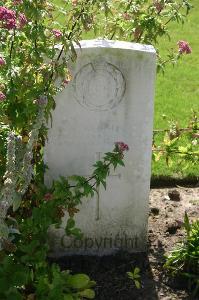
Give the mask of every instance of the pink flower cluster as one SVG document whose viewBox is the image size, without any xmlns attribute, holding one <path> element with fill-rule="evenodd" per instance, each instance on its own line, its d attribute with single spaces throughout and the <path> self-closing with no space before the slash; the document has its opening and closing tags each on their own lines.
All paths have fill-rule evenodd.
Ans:
<svg viewBox="0 0 199 300">
<path fill-rule="evenodd" d="M 55 37 L 58 39 L 62 37 L 62 32 L 60 30 L 54 29 L 52 31 Z"/>
<path fill-rule="evenodd" d="M 63 83 L 64 86 L 69 84 L 70 80 L 66 79 L 65 80 L 64 78 Z"/>
<path fill-rule="evenodd" d="M 140 27 L 136 27 L 138 28 L 135 28 L 135 30 L 133 34 L 135 40 L 136 39 L 137 40 L 140 36 L 142 33 L 142 29 Z"/>
<path fill-rule="evenodd" d="M 22 29 L 27 23 L 27 19 L 25 15 L 26 14 L 20 13 L 19 16 L 19 21 L 18 28 Z"/>
<path fill-rule="evenodd" d="M 48 101 L 48 100 L 47 96 L 43 95 L 41 96 L 37 99 L 36 99 L 35 103 L 36 103 L 41 106 L 47 105 Z"/>
<path fill-rule="evenodd" d="M 5 64 L 6 62 L 5 61 L 1 56 L 0 59 L 0 66 L 6 65 Z"/>
<path fill-rule="evenodd" d="M 123 18 L 126 20 L 130 20 L 131 18 L 131 16 L 127 13 L 123 13 Z"/>
<path fill-rule="evenodd" d="M 189 46 L 188 42 L 181 40 L 180 42 L 179 40 L 177 44 L 179 48 L 179 53 L 181 54 L 185 53 L 186 54 L 190 54 L 192 51 L 191 47 Z"/>
<path fill-rule="evenodd" d="M 0 7 L 0 20 L 2 23 L 2 27 L 7 29 L 9 30 L 17 28 L 21 29 L 22 28 L 27 24 L 27 20 L 25 15 L 22 13 L 20 13 L 18 18 L 17 20 L 16 13 L 14 10 L 7 9 L 6 7 Z"/>
<path fill-rule="evenodd" d="M 6 98 L 5 94 L 1 92 L 0 93 L 0 102 L 3 102 Z"/>
<path fill-rule="evenodd" d="M 72 0 L 72 5 L 76 6 L 77 4 L 78 6 L 78 0 Z"/>
<path fill-rule="evenodd" d="M 0 19 L 3 23 L 3 27 L 7 29 L 12 29 L 16 28 L 16 15 L 15 11 L 7 9 L 6 7 L 0 7 Z"/>
<path fill-rule="evenodd" d="M 128 151 L 129 150 L 129 146 L 123 142 L 117 142 L 115 143 L 116 149 L 116 150 L 122 153 L 125 151 Z"/>
<path fill-rule="evenodd" d="M 47 201 L 51 201 L 53 199 L 53 195 L 50 193 L 46 193 L 44 196 L 44 200 Z"/>
<path fill-rule="evenodd" d="M 14 5 L 18 5 L 23 3 L 23 0 L 14 0 L 13 3 Z"/>
<path fill-rule="evenodd" d="M 160 13 L 164 8 L 164 3 L 160 2 L 162 1 L 155 0 L 154 3 L 154 5 L 158 13 Z"/>
</svg>

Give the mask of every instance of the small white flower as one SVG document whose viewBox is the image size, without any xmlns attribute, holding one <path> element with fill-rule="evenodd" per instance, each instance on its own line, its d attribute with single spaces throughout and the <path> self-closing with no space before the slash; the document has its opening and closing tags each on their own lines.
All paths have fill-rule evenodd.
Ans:
<svg viewBox="0 0 199 300">
<path fill-rule="evenodd" d="M 197 143 L 197 139 L 195 139 L 192 141 L 192 145 L 196 146 L 198 142 Z"/>
<path fill-rule="evenodd" d="M 12 180 L 9 178 L 7 178 L 4 183 L 5 187 L 7 185 L 11 185 L 12 184 Z"/>
</svg>

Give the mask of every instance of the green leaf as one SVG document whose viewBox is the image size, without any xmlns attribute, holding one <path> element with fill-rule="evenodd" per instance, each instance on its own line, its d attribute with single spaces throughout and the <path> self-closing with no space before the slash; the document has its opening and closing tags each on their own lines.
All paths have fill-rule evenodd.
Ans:
<svg viewBox="0 0 199 300">
<path fill-rule="evenodd" d="M 188 152 L 188 147 L 180 146 L 178 148 L 179 152 L 186 153 Z"/>
<path fill-rule="evenodd" d="M 125 166 L 124 162 L 122 160 L 118 160 L 117 163 L 122 166 Z"/>
<path fill-rule="evenodd" d="M 95 297 L 95 292 L 94 291 L 90 289 L 86 289 L 86 290 L 79 292 L 78 294 L 82 297 L 89 299 L 94 299 Z"/>
<path fill-rule="evenodd" d="M 139 274 L 140 273 L 140 269 L 137 267 L 135 267 L 134 271 L 134 275 Z"/>
<path fill-rule="evenodd" d="M 189 235 L 191 228 L 191 226 L 188 215 L 187 216 L 187 212 L 185 212 L 184 221 L 184 227 L 187 233 L 187 235 Z"/>
<path fill-rule="evenodd" d="M 4 222 L 1 222 L 0 225 L 0 236 L 6 239 L 7 239 L 9 234 L 9 230 L 7 226 Z"/>
<path fill-rule="evenodd" d="M 83 235 L 83 232 L 82 234 L 81 229 L 77 228 L 72 229 L 70 230 L 70 234 L 74 235 L 77 239 L 82 239 Z"/>
<path fill-rule="evenodd" d="M 68 284 L 71 288 L 79 290 L 82 289 L 87 288 L 88 285 L 90 281 L 90 278 L 85 274 L 78 274 L 74 275 L 70 275 L 70 276 L 67 281 L 67 286 Z"/>
<path fill-rule="evenodd" d="M 106 190 L 106 182 L 105 181 L 101 181 L 102 184 L 105 190 Z"/>
<path fill-rule="evenodd" d="M 15 212 L 20 206 L 21 202 L 21 198 L 19 194 L 15 193 L 15 194 L 13 202 L 13 211 Z"/>
<path fill-rule="evenodd" d="M 96 286 L 96 282 L 94 280 L 90 280 L 89 285 L 88 283 L 88 288 L 94 288 L 92 287 Z"/>
<path fill-rule="evenodd" d="M 134 280 L 134 274 L 131 272 L 127 272 L 128 277 L 133 280 Z"/>
<path fill-rule="evenodd" d="M 135 280 L 134 282 L 137 289 L 140 289 L 141 287 L 141 285 L 139 281 Z"/>
<path fill-rule="evenodd" d="M 75 220 L 73 218 L 69 218 L 67 222 L 67 229 L 69 229 L 74 228 L 75 224 Z"/>
<path fill-rule="evenodd" d="M 12 277 L 12 282 L 17 286 L 21 286 L 26 284 L 27 280 L 27 273 L 26 273 L 17 272 L 13 274 Z"/>
<path fill-rule="evenodd" d="M 6 296 L 7 294 L 6 300 L 23 300 L 22 296 L 18 291 L 16 288 L 11 288 L 6 292 Z"/>
</svg>

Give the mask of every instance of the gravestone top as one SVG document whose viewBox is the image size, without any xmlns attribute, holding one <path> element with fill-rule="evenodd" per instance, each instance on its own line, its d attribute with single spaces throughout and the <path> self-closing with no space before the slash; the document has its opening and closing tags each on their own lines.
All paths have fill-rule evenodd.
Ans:
<svg viewBox="0 0 199 300">
<path fill-rule="evenodd" d="M 79 212 L 75 217 L 77 227 L 81 228 L 85 237 L 82 241 L 77 241 L 64 235 L 64 230 L 52 232 L 52 249 L 57 255 L 76 254 L 95 254 L 100 255 L 112 253 L 117 250 L 142 251 L 146 250 L 147 237 L 148 202 L 150 186 L 152 137 L 153 129 L 153 109 L 154 83 L 156 67 L 156 54 L 153 46 L 143 45 L 126 42 L 103 40 L 87 40 L 80 42 L 81 48 L 76 44 L 77 56 L 76 62 L 70 62 L 70 68 L 73 79 L 56 99 L 56 108 L 53 114 L 53 125 L 48 132 L 48 142 L 45 149 L 45 161 L 49 168 L 45 176 L 46 183 L 50 184 L 53 179 L 57 179 L 60 175 L 65 176 L 78 175 L 87 177 L 92 174 L 95 161 L 101 159 L 104 153 L 112 150 L 116 141 L 123 141 L 129 145 L 129 150 L 125 158 L 125 167 L 119 167 L 116 171 L 112 170 L 107 181 L 107 189 L 99 188 L 93 199 L 83 199 Z M 68 218 L 67 212 L 63 223 L 63 228 Z"/>
<path fill-rule="evenodd" d="M 152 45 L 148 45 L 136 43 L 129 42 L 123 41 L 106 40 L 102 39 L 97 39 L 93 40 L 84 40 L 80 41 L 80 44 L 82 49 L 87 48 L 111 48 L 115 49 L 132 50 L 141 52 L 152 53 L 156 53 L 155 49 Z M 79 48 L 78 44 L 75 48 Z"/>
</svg>

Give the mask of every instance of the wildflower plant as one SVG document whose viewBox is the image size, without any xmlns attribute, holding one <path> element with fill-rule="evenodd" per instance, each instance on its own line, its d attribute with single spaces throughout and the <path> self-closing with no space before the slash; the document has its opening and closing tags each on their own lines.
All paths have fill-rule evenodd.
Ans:
<svg viewBox="0 0 199 300">
<path fill-rule="evenodd" d="M 51 111 L 57 107 L 54 98 L 59 91 L 66 87 L 71 78 L 68 66 L 70 61 L 76 59 L 74 43 L 78 45 L 82 35 L 91 32 L 98 36 L 110 39 L 120 38 L 135 42 L 151 44 L 155 46 L 161 36 L 169 34 L 167 25 L 171 22 L 183 22 L 184 18 L 191 8 L 188 0 L 131 1 L 95 0 L 75 0 L 61 1 L 59 6 L 52 1 L 42 0 L 0 0 L 0 177 L 0 241 L 2 251 L 0 251 L 0 299 L 55 299 L 71 299 L 94 298 L 92 283 L 89 278 L 81 274 L 75 277 L 68 272 L 61 272 L 57 266 L 49 266 L 46 259 L 48 252 L 47 229 L 52 224 L 60 224 L 64 211 L 68 212 L 69 220 L 66 227 L 66 233 L 79 235 L 79 230 L 75 228 L 73 217 L 78 211 L 77 206 L 85 196 L 92 196 L 97 185 L 102 184 L 105 188 L 110 169 L 123 164 L 124 151 L 128 151 L 128 146 L 122 142 L 117 142 L 113 151 L 104 155 L 104 159 L 95 164 L 93 174 L 90 179 L 79 176 L 73 177 L 74 184 L 69 183 L 71 179 L 60 179 L 48 190 L 42 183 L 44 168 L 42 161 L 42 150 L 45 143 L 47 129 L 45 125 L 51 118 Z M 158 52 L 159 65 L 163 68 L 167 61 L 175 61 L 185 53 L 189 54 L 191 50 L 185 42 L 179 41 L 179 50 L 176 45 L 176 52 L 167 60 L 161 59 Z"/>
<path fill-rule="evenodd" d="M 68 69 L 68 61 L 71 57 L 75 60 L 74 42 L 78 43 L 82 35 L 86 36 L 91 31 L 97 36 L 110 39 L 116 39 L 120 38 L 134 42 L 157 45 L 160 38 L 164 35 L 169 35 L 168 24 L 172 22 L 183 22 L 192 5 L 186 0 L 170 1 L 166 0 L 142 1 L 138 0 L 130 1 L 90 0 L 62 1 L 58 7 L 53 1 L 41 0 L 19 0 L 0 1 L 0 29 L 1 33 L 0 54 L 0 120 L 9 124 L 21 134 L 24 130 L 30 130 L 38 111 L 34 101 L 42 95 L 48 96 L 48 103 L 46 107 L 46 118 L 50 117 L 50 113 L 55 107 L 54 97 L 64 85 L 56 86 L 55 81 L 59 77 L 67 81 L 70 77 Z M 174 44 L 175 51 L 166 59 L 161 58 L 158 51 L 159 66 L 163 67 L 168 60 L 174 62 L 183 53 L 190 53 L 190 49 L 186 42 L 180 40 L 180 53 Z"/>
<path fill-rule="evenodd" d="M 6 225 L 5 220 L 7 216 L 8 208 L 12 207 L 14 212 L 18 209 L 21 203 L 22 198 L 26 191 L 31 181 L 33 174 L 33 167 L 32 163 L 33 155 L 33 144 L 37 141 L 38 137 L 39 130 L 44 122 L 44 112 L 46 103 L 40 104 L 36 121 L 32 129 L 29 134 L 29 139 L 27 144 L 23 152 L 22 158 L 17 156 L 17 148 L 16 150 L 17 139 L 19 139 L 18 143 L 21 142 L 19 137 L 15 136 L 14 132 L 9 132 L 7 139 L 7 148 L 6 167 L 6 171 L 4 177 L 4 183 L 3 187 L 0 192 L 0 250 L 2 247 L 3 241 L 9 237 L 9 227 Z M 46 97 L 44 97 L 46 101 Z M 21 155 L 21 153 L 18 154 Z"/>
<path fill-rule="evenodd" d="M 152 149 L 153 151 L 153 160 L 157 163 L 164 160 L 167 164 L 168 167 L 172 166 L 174 159 L 177 159 L 177 171 L 182 175 L 184 170 L 185 170 L 190 166 L 197 166 L 199 162 L 198 136 L 199 126 L 199 119 L 197 111 L 192 111 L 191 117 L 189 122 L 186 128 L 180 128 L 179 123 L 173 120 L 169 120 L 169 128 L 161 130 L 154 130 L 153 145 Z"/>
<path fill-rule="evenodd" d="M 165 264 L 164 266 L 169 276 L 180 278 L 179 279 L 185 278 L 187 284 L 189 288 L 193 293 L 193 298 L 196 299 L 199 294 L 199 220 L 194 221 L 191 223 L 187 214 L 185 213 L 183 226 L 186 232 L 186 236 L 184 240 L 180 243 L 167 255 Z"/>
<path fill-rule="evenodd" d="M 169 1 L 165 0 L 144 1 L 136 0 L 132 1 L 90 0 L 62 1 L 58 7 L 53 1 L 41 0 L 0 0 L 0 30 L 1 34 L 0 53 L 0 122 L 2 130 L 0 149 L 1 156 L 0 163 L 0 173 L 2 177 L 6 170 L 6 159 L 7 135 L 3 133 L 4 126 L 8 126 L 13 134 L 20 136 L 24 145 L 29 139 L 29 133 L 37 122 L 38 106 L 43 96 L 47 98 L 44 114 L 45 121 L 50 120 L 52 111 L 56 106 L 54 99 L 57 93 L 66 88 L 71 78 L 68 66 L 70 60 L 76 58 L 74 43 L 78 44 L 82 34 L 86 35 L 90 31 L 97 36 L 112 39 L 122 38 L 134 42 L 156 44 L 163 35 L 169 35 L 168 26 L 169 22 L 183 22 L 191 7 L 190 3 L 186 0 Z M 179 41 L 175 53 L 169 54 L 168 59 L 164 60 L 157 54 L 159 66 L 164 67 L 165 63 L 171 61 L 173 63 L 185 53 L 189 54 L 192 50 L 186 41 Z M 45 145 L 46 128 L 42 125 L 37 134 L 41 145 Z M 30 143 L 34 149 L 36 143 Z M 40 149 L 37 154 L 41 157 Z M 59 86 L 57 83 L 59 78 Z"/>
<path fill-rule="evenodd" d="M 102 185 L 106 188 L 106 179 L 112 168 L 119 166 L 124 166 L 123 159 L 124 153 L 128 148 L 127 144 L 122 143 L 122 149 L 117 142 L 112 152 L 105 153 L 103 160 L 95 162 L 93 174 L 88 178 L 81 176 L 74 176 L 67 178 L 62 177 L 56 181 L 50 189 L 44 186 L 36 193 L 36 199 L 32 198 L 23 200 L 20 208 L 17 212 L 10 210 L 9 217 L 5 218 L 5 214 L 1 217 L 8 229 L 7 235 L 1 236 L 0 277 L 0 299 L 42 299 L 58 299 L 62 300 L 67 299 L 75 300 L 86 299 L 92 299 L 96 296 L 92 288 L 95 284 L 86 274 L 72 274 L 68 271 L 61 271 L 57 264 L 49 265 L 47 261 L 47 257 L 49 250 L 49 243 L 47 233 L 50 225 L 54 225 L 57 228 L 61 226 L 62 217 L 67 213 L 68 219 L 65 229 L 65 233 L 69 236 L 73 235 L 78 239 L 82 237 L 81 229 L 76 228 L 74 215 L 79 212 L 78 207 L 84 197 L 92 197 L 97 191 L 96 187 Z M 7 211 L 12 202 L 12 198 L 6 207 Z M 27 200 L 32 202 L 27 206 Z M 15 141 L 12 136 L 11 141 Z M 27 187 L 27 184 L 21 188 Z M 3 228 L 0 223 L 1 230 Z"/>
</svg>

